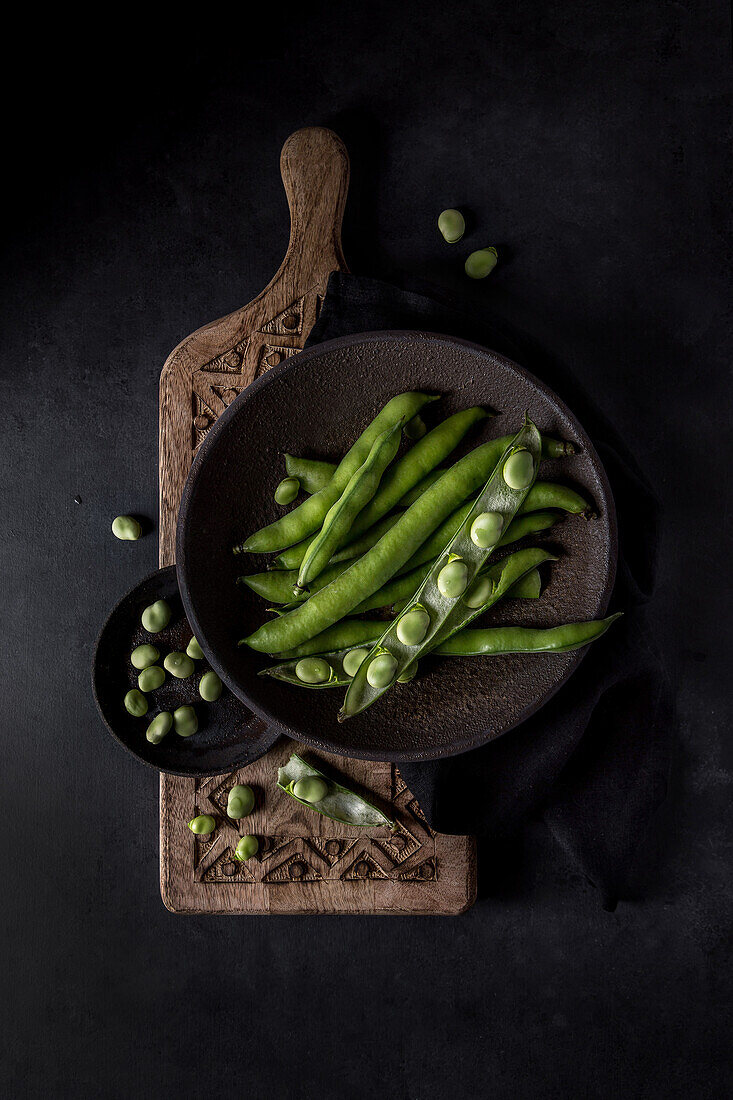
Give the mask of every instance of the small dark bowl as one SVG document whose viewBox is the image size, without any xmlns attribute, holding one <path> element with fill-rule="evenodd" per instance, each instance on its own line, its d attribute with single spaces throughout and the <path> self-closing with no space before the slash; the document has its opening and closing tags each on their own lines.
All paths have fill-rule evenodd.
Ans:
<svg viewBox="0 0 733 1100">
<path fill-rule="evenodd" d="M 283 512 L 273 501 L 273 491 L 283 474 L 282 451 L 337 461 L 387 400 L 401 391 L 422 390 L 441 395 L 442 400 L 424 411 L 431 426 L 444 416 L 477 403 L 494 409 L 498 415 L 467 436 L 450 461 L 486 439 L 517 431 L 526 410 L 542 431 L 577 444 L 578 454 L 573 458 L 542 462 L 540 477 L 572 483 L 591 501 L 598 518 L 568 517 L 537 541 L 560 554 L 560 560 L 544 571 L 546 587 L 540 600 L 505 600 L 487 616 L 488 622 L 544 626 L 599 617 L 605 613 L 614 581 L 617 549 L 615 510 L 606 475 L 589 438 L 565 404 L 537 378 L 500 355 L 465 341 L 418 332 L 381 332 L 344 337 L 309 349 L 254 380 L 216 421 L 201 446 L 184 489 L 178 523 L 176 555 L 180 590 L 190 623 L 216 671 L 243 702 L 280 732 L 324 750 L 350 756 L 393 761 L 427 759 L 460 753 L 497 737 L 529 717 L 555 693 L 581 661 L 583 653 L 426 660 L 418 678 L 389 692 L 366 712 L 339 725 L 336 715 L 344 692 L 303 690 L 257 674 L 274 660 L 236 644 L 266 619 L 265 602 L 235 580 L 238 575 L 266 568 L 265 556 L 233 556 L 231 546 Z"/>
<path fill-rule="evenodd" d="M 196 671 L 189 679 L 178 680 L 168 674 L 161 688 L 147 695 L 150 708 L 147 715 L 138 719 L 127 712 L 123 703 L 125 694 L 137 685 L 138 670 L 134 669 L 129 658 L 133 649 L 143 643 L 151 643 L 161 651 L 160 665 L 167 652 L 185 649 L 192 634 L 184 613 L 178 589 L 175 566 L 154 572 L 137 585 L 120 600 L 107 618 L 97 642 L 93 667 L 93 692 L 101 716 L 117 741 L 146 764 L 169 774 L 193 777 L 222 774 L 250 763 L 266 752 L 279 734 L 254 715 L 225 687 L 219 700 L 214 703 L 205 703 L 198 694 L 197 686 L 202 674 L 211 667 L 206 660 L 195 661 Z M 147 726 L 158 711 L 174 709 L 185 704 L 194 704 L 199 720 L 199 731 L 191 738 L 181 738 L 173 730 L 157 745 L 150 744 L 145 737 Z M 144 608 L 158 599 L 166 599 L 173 612 L 168 628 L 152 636 L 141 625 L 141 614 Z"/>
</svg>

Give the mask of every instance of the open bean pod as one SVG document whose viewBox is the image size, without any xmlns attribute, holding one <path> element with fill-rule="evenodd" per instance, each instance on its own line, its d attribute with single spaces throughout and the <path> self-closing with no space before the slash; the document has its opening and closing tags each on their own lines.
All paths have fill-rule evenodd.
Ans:
<svg viewBox="0 0 733 1100">
<path fill-rule="evenodd" d="M 278 769 L 277 784 L 279 788 L 305 807 L 333 820 L 344 824 L 359 827 L 386 827 L 395 830 L 395 822 L 389 818 L 379 809 L 360 795 L 330 778 L 296 754 L 292 754 L 286 765 Z M 320 779 L 325 786 L 325 793 L 315 801 L 305 800 L 293 792 L 300 781 L 311 778 Z"/>
<path fill-rule="evenodd" d="M 347 691 L 339 716 L 343 720 L 360 713 L 378 699 L 406 669 L 434 646 L 436 637 L 447 637 L 465 615 L 474 580 L 524 501 L 536 477 L 541 455 L 541 438 L 538 429 L 528 418 L 505 450 L 458 531 L 437 558 L 413 599 L 396 621 L 390 624 L 359 669 Z M 537 561 L 527 562 L 526 568 L 513 571 L 511 561 L 520 555 L 512 555 L 503 568 L 501 577 L 484 605 L 484 609 L 503 596 L 523 574 L 537 567 Z"/>
</svg>

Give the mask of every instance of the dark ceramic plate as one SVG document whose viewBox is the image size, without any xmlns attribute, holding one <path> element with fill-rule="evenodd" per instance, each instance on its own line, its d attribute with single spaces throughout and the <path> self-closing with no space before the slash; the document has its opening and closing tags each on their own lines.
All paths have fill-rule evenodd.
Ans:
<svg viewBox="0 0 733 1100">
<path fill-rule="evenodd" d="M 171 566 L 153 573 L 124 596 L 110 614 L 98 638 L 93 669 L 93 689 L 98 708 L 111 733 L 122 745 L 147 764 L 170 774 L 194 777 L 221 774 L 247 764 L 264 754 L 279 734 L 252 714 L 226 688 L 216 703 L 205 703 L 198 694 L 197 685 L 202 673 L 210 667 L 207 661 L 196 661 L 196 673 L 187 680 L 178 680 L 168 675 L 162 687 L 148 696 L 150 711 L 144 718 L 134 718 L 124 709 L 123 700 L 128 690 L 137 686 L 137 672 L 129 662 L 129 655 L 137 645 L 149 641 L 161 651 L 161 660 L 169 651 L 185 649 L 191 636 L 178 591 L 175 567 Z M 181 738 L 172 731 L 157 745 L 150 744 L 144 737 L 148 724 L 159 710 L 172 710 L 184 704 L 194 704 L 199 720 L 199 731 L 191 738 Z M 169 626 L 155 636 L 143 630 L 139 617 L 146 606 L 160 598 L 167 600 L 173 612 Z"/>
<path fill-rule="evenodd" d="M 552 696 L 581 660 L 582 653 L 473 659 L 428 659 L 414 682 L 396 687 L 365 713 L 339 725 L 340 690 L 301 690 L 256 674 L 273 661 L 235 644 L 266 619 L 264 602 L 243 586 L 234 586 L 237 574 L 265 569 L 265 557 L 233 557 L 231 545 L 283 513 L 273 501 L 273 490 L 284 473 L 282 451 L 337 461 L 387 400 L 400 391 L 425 390 L 442 395 L 425 416 L 432 421 L 475 403 L 492 407 L 498 414 L 465 440 L 456 457 L 487 438 L 516 432 L 526 409 L 542 431 L 574 442 L 580 451 L 574 458 L 542 463 L 541 478 L 570 481 L 592 501 L 599 518 L 568 517 L 540 541 L 558 550 L 562 558 L 544 571 L 548 584 L 540 600 L 506 600 L 485 621 L 546 626 L 598 617 L 606 611 L 617 564 L 615 510 L 605 473 L 588 437 L 565 405 L 543 384 L 515 364 L 484 348 L 451 338 L 415 332 L 360 334 L 322 344 L 269 371 L 246 389 L 212 427 L 193 466 L 183 494 L 177 534 L 178 579 L 186 613 L 213 667 L 239 698 L 282 733 L 325 750 L 375 759 L 412 760 L 457 754 L 497 737 L 527 718 Z"/>
</svg>

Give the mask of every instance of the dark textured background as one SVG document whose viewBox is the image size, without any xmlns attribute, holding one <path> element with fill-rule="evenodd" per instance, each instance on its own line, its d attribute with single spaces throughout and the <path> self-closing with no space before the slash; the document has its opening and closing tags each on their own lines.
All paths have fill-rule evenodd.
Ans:
<svg viewBox="0 0 733 1100">
<path fill-rule="evenodd" d="M 107 30 L 42 24 L 6 44 L 6 174 L 2 379 L 3 457 L 0 554 L 4 628 L 0 637 L 5 853 L 0 1086 L 11 1097 L 342 1097 L 720 1097 L 725 1091 L 730 752 L 728 459 L 730 454 L 729 118 L 730 21 L 723 2 L 492 3 L 313 4 L 269 10 L 262 37 L 219 16 L 154 40 L 149 26 L 117 13 Z M 109 535 L 109 519 L 122 510 L 156 515 L 157 379 L 165 355 L 188 331 L 245 303 L 270 279 L 287 245 L 288 223 L 276 165 L 289 131 L 308 123 L 332 125 L 349 144 L 353 174 L 344 243 L 353 270 L 389 278 L 405 271 L 456 292 L 478 314 L 486 304 L 535 344 L 538 360 L 570 368 L 623 435 L 661 497 L 665 512 L 657 595 L 650 609 L 676 690 L 680 727 L 675 782 L 661 828 L 639 859 L 635 900 L 605 914 L 594 889 L 568 870 L 538 824 L 508 849 L 482 853 L 481 900 L 458 919 L 180 918 L 164 910 L 158 893 L 157 782 L 110 741 L 92 706 L 88 669 L 96 627 L 118 595 L 157 563 L 154 537 L 122 546 Z M 468 208 L 475 228 L 465 248 L 496 243 L 502 261 L 487 283 L 470 284 L 461 273 L 462 246 L 452 250 L 436 235 L 434 218 L 445 204 Z"/>
</svg>

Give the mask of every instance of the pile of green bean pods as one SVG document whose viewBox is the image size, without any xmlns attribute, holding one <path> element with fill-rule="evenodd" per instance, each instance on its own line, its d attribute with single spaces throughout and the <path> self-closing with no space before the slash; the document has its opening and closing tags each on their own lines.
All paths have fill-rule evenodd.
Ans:
<svg viewBox="0 0 733 1100">
<path fill-rule="evenodd" d="M 238 644 L 279 659 L 259 673 L 286 684 L 311 689 L 346 687 L 339 721 L 360 714 L 388 691 L 412 681 L 424 657 L 489 657 L 510 653 L 566 653 L 587 645 L 604 633 L 618 615 L 595 622 L 569 623 L 543 629 L 495 625 L 468 626 L 504 599 L 541 599 L 541 569 L 558 557 L 540 547 L 521 545 L 525 538 L 548 530 L 564 515 L 593 515 L 588 501 L 568 485 L 538 480 L 541 460 L 574 455 L 573 445 L 543 435 L 527 416 L 515 434 L 480 442 L 450 466 L 445 461 L 475 426 L 487 420 L 487 410 L 475 407 L 453 414 L 429 430 L 422 417 L 436 397 L 411 391 L 394 397 L 380 410 L 339 464 L 285 454 L 286 478 L 275 488 L 275 503 L 294 502 L 300 492 L 306 497 L 290 511 L 233 547 L 234 554 L 270 553 L 267 569 L 241 575 L 237 581 L 265 599 L 273 616 Z M 360 617 L 378 608 L 387 617 L 377 620 Z M 175 675 L 178 660 L 168 659 L 165 667 Z"/>
</svg>

